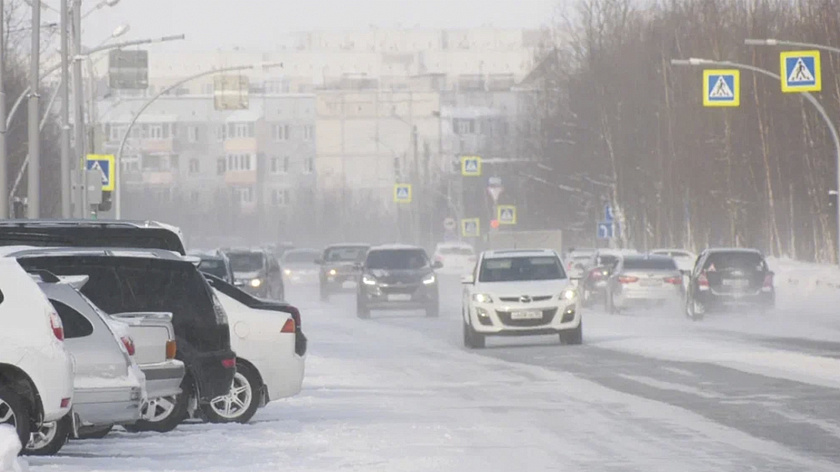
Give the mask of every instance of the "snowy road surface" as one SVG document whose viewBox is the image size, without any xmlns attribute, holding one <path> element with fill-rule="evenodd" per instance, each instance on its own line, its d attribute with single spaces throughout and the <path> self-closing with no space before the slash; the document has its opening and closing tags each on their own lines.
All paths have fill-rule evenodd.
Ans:
<svg viewBox="0 0 840 472">
<path fill-rule="evenodd" d="M 702 323 L 691 323 L 677 313 L 606 315 L 597 310 L 585 311 L 585 346 L 561 346 L 554 337 L 492 339 L 484 351 L 466 351 L 461 344 L 459 285 L 454 278 L 441 288 L 444 305 L 440 319 L 427 319 L 420 313 L 374 313 L 370 321 L 355 318 L 353 295 L 337 295 L 328 303 L 318 303 L 315 288 L 289 289 L 291 300 L 303 307 L 303 327 L 311 341 L 304 390 L 298 397 L 269 405 L 248 425 L 184 425 L 168 435 L 115 432 L 103 440 L 71 442 L 57 458 L 29 458 L 33 471 L 390 471 L 671 471 L 840 471 L 840 321 L 835 317 L 840 293 L 827 292 L 811 306 L 791 287 L 780 287 L 778 310 L 774 314 L 713 316 Z"/>
</svg>

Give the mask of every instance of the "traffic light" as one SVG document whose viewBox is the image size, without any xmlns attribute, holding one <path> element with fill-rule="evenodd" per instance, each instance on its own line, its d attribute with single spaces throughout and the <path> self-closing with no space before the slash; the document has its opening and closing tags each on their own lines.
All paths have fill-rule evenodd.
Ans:
<svg viewBox="0 0 840 472">
<path fill-rule="evenodd" d="M 112 207 L 112 193 L 114 192 L 108 191 L 102 191 L 102 202 L 97 206 L 99 212 L 109 211 Z"/>
</svg>

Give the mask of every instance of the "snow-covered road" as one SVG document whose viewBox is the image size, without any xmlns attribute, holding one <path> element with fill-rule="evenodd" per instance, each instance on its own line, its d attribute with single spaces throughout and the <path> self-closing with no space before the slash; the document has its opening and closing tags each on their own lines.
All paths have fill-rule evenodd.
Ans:
<svg viewBox="0 0 840 472">
<path fill-rule="evenodd" d="M 271 404 L 248 425 L 184 425 L 168 435 L 115 433 L 100 441 L 72 441 L 57 458 L 29 458 L 33 471 L 339 471 L 539 471 L 546 470 L 627 471 L 840 471 L 840 324 L 830 311 L 838 303 L 809 307 L 793 293 L 780 292 L 780 310 L 769 316 L 712 317 L 701 323 L 692 323 L 675 313 L 609 316 L 595 310 L 585 313 L 585 346 L 560 346 L 555 337 L 490 340 L 485 351 L 467 351 L 461 345 L 458 280 L 449 280 L 445 288 L 441 319 L 427 319 L 420 313 L 375 313 L 370 321 L 355 318 L 353 295 L 336 296 L 327 304 L 318 303 L 315 288 L 289 290 L 293 301 L 303 307 L 304 329 L 311 341 L 304 391 L 296 398 Z"/>
</svg>

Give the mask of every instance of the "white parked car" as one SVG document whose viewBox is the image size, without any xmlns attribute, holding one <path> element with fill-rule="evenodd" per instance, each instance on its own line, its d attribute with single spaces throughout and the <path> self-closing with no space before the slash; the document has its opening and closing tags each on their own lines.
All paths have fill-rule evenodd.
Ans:
<svg viewBox="0 0 840 472">
<path fill-rule="evenodd" d="M 476 262 L 476 254 L 474 248 L 469 244 L 462 242 L 446 242 L 437 244 L 433 257 L 434 261 L 439 262 L 443 265 L 437 272 L 444 274 L 453 274 L 462 275 L 470 273 L 474 269 Z"/>
<path fill-rule="evenodd" d="M 236 372 L 232 388 L 228 395 L 217 397 L 201 409 L 212 422 L 232 422 L 247 423 L 259 408 L 270 402 L 293 396 L 300 392 L 304 375 L 307 341 L 302 331 L 299 311 L 294 307 L 285 303 L 256 298 L 216 277 L 208 275 L 208 280 L 226 313 L 229 319 L 231 347 L 236 353 Z"/>
<path fill-rule="evenodd" d="M 650 254 L 667 256 L 673 258 L 677 266 L 680 271 L 686 271 L 690 272 L 693 268 L 697 259 L 697 255 L 690 251 L 679 249 L 655 249 L 650 251 Z"/>
<path fill-rule="evenodd" d="M 464 287 L 462 309 L 465 346 L 471 348 L 484 348 L 486 336 L 559 335 L 561 342 L 568 344 L 582 344 L 582 322 L 577 291 L 565 272 L 559 255 L 554 250 L 497 250 L 481 253 L 475 272 L 463 278 Z"/>
<path fill-rule="evenodd" d="M 22 444 L 27 444 L 31 432 L 39 428 L 42 423 L 60 420 L 69 413 L 72 405 L 74 369 L 73 359 L 64 346 L 64 327 L 58 314 L 36 283 L 14 259 L 0 259 L 0 424 L 9 424 L 15 426 Z"/>
</svg>

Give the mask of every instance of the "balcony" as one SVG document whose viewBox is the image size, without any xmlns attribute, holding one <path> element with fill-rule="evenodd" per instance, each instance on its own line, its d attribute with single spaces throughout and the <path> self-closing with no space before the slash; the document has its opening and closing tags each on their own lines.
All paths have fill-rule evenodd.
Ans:
<svg viewBox="0 0 840 472">
<path fill-rule="evenodd" d="M 257 171 L 254 170 L 250 171 L 238 171 L 228 170 L 224 175 L 224 181 L 226 185 L 237 186 L 249 186 L 257 183 Z"/>
</svg>

